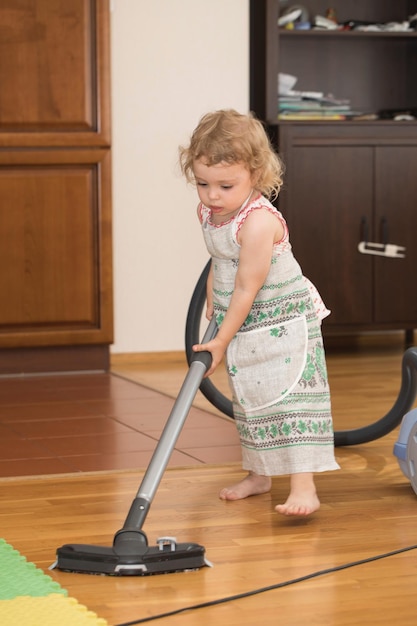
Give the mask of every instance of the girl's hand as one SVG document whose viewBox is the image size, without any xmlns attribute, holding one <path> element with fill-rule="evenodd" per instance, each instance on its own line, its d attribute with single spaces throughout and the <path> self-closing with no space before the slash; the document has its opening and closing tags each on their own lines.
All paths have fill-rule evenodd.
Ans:
<svg viewBox="0 0 417 626">
<path fill-rule="evenodd" d="M 212 318 L 214 313 L 214 309 L 212 305 L 207 304 L 206 309 L 206 318 L 209 322 Z"/>
<path fill-rule="evenodd" d="M 207 343 L 203 344 L 197 344 L 192 347 L 194 352 L 198 352 L 207 351 L 211 353 L 212 358 L 212 362 L 211 366 L 205 375 L 205 378 L 210 376 L 215 370 L 222 360 L 227 346 L 216 338 Z"/>
</svg>

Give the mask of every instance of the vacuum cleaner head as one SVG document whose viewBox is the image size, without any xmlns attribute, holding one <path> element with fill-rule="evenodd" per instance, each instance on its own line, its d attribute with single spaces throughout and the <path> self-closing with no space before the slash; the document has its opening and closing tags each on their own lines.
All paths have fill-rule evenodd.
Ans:
<svg viewBox="0 0 417 626">
<path fill-rule="evenodd" d="M 64 571 L 94 574 L 121 576 L 142 576 L 196 570 L 208 565 L 205 559 L 205 548 L 197 543 L 181 543 L 177 544 L 173 538 L 162 538 L 157 541 L 157 546 L 148 547 L 143 554 L 118 554 L 113 547 L 109 547 L 79 544 L 66 544 L 57 549 L 57 559 L 55 567 Z"/>
</svg>

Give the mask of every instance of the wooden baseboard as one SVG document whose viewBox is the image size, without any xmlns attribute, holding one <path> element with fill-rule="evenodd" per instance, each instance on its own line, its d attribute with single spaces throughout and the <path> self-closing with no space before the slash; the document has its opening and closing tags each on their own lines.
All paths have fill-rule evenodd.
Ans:
<svg viewBox="0 0 417 626">
<path fill-rule="evenodd" d="M 119 353 L 110 355 L 110 362 L 111 366 L 132 365 L 159 365 L 182 364 L 186 363 L 186 358 L 185 351 L 167 351 L 165 352 L 154 352 L 132 353 Z"/>
<path fill-rule="evenodd" d="M 108 371 L 110 366 L 109 345 L 89 345 L 85 346 L 60 346 L 7 349 L 0 349 L 0 376 L 10 376 L 26 374 L 33 374 L 93 371 Z"/>
<path fill-rule="evenodd" d="M 404 349 L 407 347 L 408 341 L 412 342 L 413 332 L 411 330 L 409 339 L 405 331 L 376 331 L 374 332 L 366 332 L 349 335 L 324 335 L 324 343 L 326 350 L 330 350 L 334 349 L 339 350 L 375 349 L 380 348 L 384 349 L 389 348 L 401 347 Z"/>
</svg>

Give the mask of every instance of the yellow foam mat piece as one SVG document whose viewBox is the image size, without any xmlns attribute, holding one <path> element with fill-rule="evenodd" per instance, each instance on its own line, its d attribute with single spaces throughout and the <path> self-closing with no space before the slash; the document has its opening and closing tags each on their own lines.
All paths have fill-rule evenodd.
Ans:
<svg viewBox="0 0 417 626">
<path fill-rule="evenodd" d="M 21 596 L 14 599 L 0 601 L 0 622 L 1 626 L 109 626 L 107 621 L 97 616 L 94 612 L 90 611 L 84 606 L 78 603 L 76 599 L 70 597 L 66 597 L 61 594 L 51 594 L 44 597 L 37 597 Z"/>
</svg>

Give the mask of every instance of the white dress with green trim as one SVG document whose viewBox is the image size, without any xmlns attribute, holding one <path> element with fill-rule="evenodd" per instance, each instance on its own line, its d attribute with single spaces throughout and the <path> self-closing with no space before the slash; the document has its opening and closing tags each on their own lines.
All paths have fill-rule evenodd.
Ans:
<svg viewBox="0 0 417 626">
<path fill-rule="evenodd" d="M 242 448 L 243 468 L 261 475 L 278 475 L 305 472 L 318 472 L 340 469 L 334 457 L 334 441 L 330 398 L 320 321 L 329 313 L 316 289 L 304 275 L 292 252 L 286 223 L 282 216 L 267 199 L 260 195 L 243 207 L 236 217 L 218 226 L 212 223 L 210 209 L 200 203 L 199 212 L 207 249 L 212 258 L 214 307 L 217 324 L 221 324 L 233 293 L 235 278 L 239 260 L 238 232 L 249 213 L 261 209 L 268 209 L 281 220 L 285 232 L 283 240 L 275 245 L 267 279 L 257 295 L 247 319 L 228 347 L 226 357 L 230 384 L 233 396 L 233 410 Z"/>
</svg>

